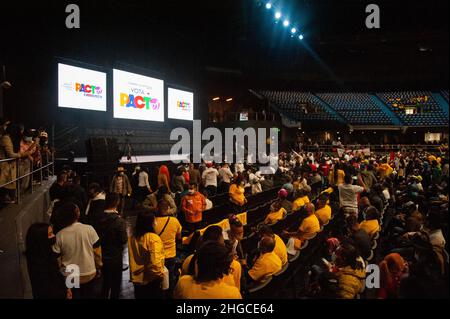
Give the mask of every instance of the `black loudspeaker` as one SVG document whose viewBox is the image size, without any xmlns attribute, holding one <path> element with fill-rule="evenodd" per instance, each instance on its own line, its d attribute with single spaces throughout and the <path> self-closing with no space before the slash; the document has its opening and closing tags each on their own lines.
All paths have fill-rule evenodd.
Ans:
<svg viewBox="0 0 450 319">
<path fill-rule="evenodd" d="M 86 149 L 87 159 L 88 163 L 105 163 L 103 164 L 112 163 L 118 163 L 118 162 L 122 156 L 122 154 L 120 150 L 116 138 L 91 138 L 86 141 Z"/>
</svg>

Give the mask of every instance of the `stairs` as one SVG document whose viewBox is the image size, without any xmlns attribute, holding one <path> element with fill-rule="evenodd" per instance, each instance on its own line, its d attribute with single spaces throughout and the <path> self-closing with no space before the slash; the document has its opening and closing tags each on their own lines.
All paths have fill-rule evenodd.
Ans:
<svg viewBox="0 0 450 319">
<path fill-rule="evenodd" d="M 432 93 L 432 96 L 433 98 L 438 104 L 448 120 L 449 116 L 449 105 L 448 103 L 443 97 L 440 93 Z"/>
<path fill-rule="evenodd" d="M 398 126 L 403 126 L 403 124 L 393 111 L 388 107 L 374 94 L 370 94 L 370 96 L 373 102 L 388 116 L 391 121 L 393 125 Z"/>
<path fill-rule="evenodd" d="M 322 99 L 318 96 L 316 94 L 312 94 L 313 96 L 320 105 L 329 113 L 333 115 L 339 122 L 348 124 L 346 120 L 332 107 Z"/>
</svg>

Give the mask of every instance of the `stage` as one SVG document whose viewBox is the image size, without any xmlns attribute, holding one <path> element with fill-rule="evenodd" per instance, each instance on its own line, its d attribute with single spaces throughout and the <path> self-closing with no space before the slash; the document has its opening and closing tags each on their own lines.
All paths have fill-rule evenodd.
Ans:
<svg viewBox="0 0 450 319">
<path fill-rule="evenodd" d="M 172 155 L 168 154 L 166 155 L 146 155 L 132 156 L 130 161 L 125 156 L 120 159 L 119 164 L 133 164 L 150 163 L 174 161 L 179 161 L 188 160 L 191 154 Z M 78 157 L 74 159 L 73 163 L 88 163 L 87 157 Z M 56 159 L 56 161 L 68 161 L 67 157 L 62 159 Z"/>
</svg>

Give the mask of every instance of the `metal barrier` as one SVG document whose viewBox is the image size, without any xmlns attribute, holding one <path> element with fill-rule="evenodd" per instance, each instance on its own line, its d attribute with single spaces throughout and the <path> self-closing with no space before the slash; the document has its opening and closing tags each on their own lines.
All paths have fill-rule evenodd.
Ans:
<svg viewBox="0 0 450 319">
<path fill-rule="evenodd" d="M 360 150 L 364 149 L 369 148 L 371 152 L 377 153 L 381 152 L 381 153 L 393 151 L 412 151 L 410 150 L 419 151 L 423 151 L 428 152 L 439 153 L 443 151 L 442 145 L 411 144 L 394 144 L 376 145 L 360 144 L 355 145 L 303 145 L 303 151 L 310 152 L 332 152 L 336 149 L 355 150 Z"/>
<path fill-rule="evenodd" d="M 16 183 L 15 192 L 16 192 L 15 197 L 14 204 L 20 204 L 22 192 L 21 185 L 20 181 L 29 176 L 31 176 L 30 181 L 30 185 L 31 193 L 35 192 L 34 191 L 33 178 L 34 174 L 39 173 L 39 183 L 42 183 L 43 177 L 43 171 L 46 170 L 48 176 L 54 176 L 55 167 L 54 166 L 54 154 L 51 154 L 51 160 L 49 163 L 49 154 L 46 154 L 46 164 L 36 169 L 34 169 L 33 165 L 33 161 L 30 161 L 30 172 L 19 176 L 19 169 L 22 158 L 15 158 L 1 159 L 0 163 L 8 162 L 7 163 L 15 161 L 16 163 L 16 177 L 10 181 L 1 185 L 0 184 L 0 189 L 6 186 L 11 184 Z"/>
</svg>

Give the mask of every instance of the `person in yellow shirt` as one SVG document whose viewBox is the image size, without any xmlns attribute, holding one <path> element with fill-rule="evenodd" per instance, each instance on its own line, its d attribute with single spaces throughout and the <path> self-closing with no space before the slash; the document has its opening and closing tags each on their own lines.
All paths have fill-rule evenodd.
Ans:
<svg viewBox="0 0 450 319">
<path fill-rule="evenodd" d="M 393 168 L 387 163 L 387 159 L 383 159 L 382 163 L 379 167 L 378 170 L 380 175 L 380 179 L 382 180 L 389 176 L 393 172 Z"/>
<path fill-rule="evenodd" d="M 225 245 L 222 228 L 218 226 L 214 225 L 208 227 L 203 234 L 199 239 L 198 243 L 198 247 L 201 247 L 202 243 L 209 242 L 217 242 L 222 245 Z M 241 265 L 238 261 L 233 258 L 233 261 L 231 262 L 229 274 L 224 276 L 223 281 L 229 285 L 234 286 L 240 290 L 242 269 Z M 197 258 L 195 254 L 191 254 L 184 261 L 182 265 L 181 272 L 180 276 L 190 275 L 194 276 L 198 272 L 195 268 L 195 263 Z"/>
<path fill-rule="evenodd" d="M 235 213 L 240 212 L 242 212 L 242 208 L 247 202 L 247 200 L 244 194 L 245 192 L 244 183 L 245 185 L 244 181 L 240 175 L 236 179 L 235 183 L 234 183 L 230 186 L 229 193 L 230 200 L 234 207 L 235 211 Z"/>
<path fill-rule="evenodd" d="M 282 269 L 282 263 L 279 257 L 274 253 L 275 245 L 275 239 L 271 237 L 265 236 L 261 238 L 258 244 L 258 247 L 260 251 L 260 255 L 257 259 L 253 266 L 248 272 L 248 276 L 250 281 L 257 282 L 263 282 L 267 280 L 274 274 L 278 272 Z"/>
<path fill-rule="evenodd" d="M 285 244 L 281 238 L 276 234 L 275 234 L 271 228 L 266 225 L 260 225 L 258 228 L 258 234 L 260 238 L 264 237 L 265 236 L 269 237 L 274 238 L 275 242 L 275 247 L 273 251 L 279 257 L 281 261 L 283 266 L 288 262 L 288 258 L 287 249 Z"/>
<path fill-rule="evenodd" d="M 317 208 L 315 211 L 315 214 L 319 221 L 321 226 L 322 225 L 327 224 L 331 218 L 332 212 L 331 208 L 327 203 L 329 199 L 327 193 L 322 193 L 319 197 L 316 204 Z"/>
<path fill-rule="evenodd" d="M 333 168 L 334 169 L 330 170 L 328 177 L 330 186 L 331 185 L 334 186 L 338 186 L 344 183 L 345 172 L 341 169 L 341 166 L 339 162 L 337 162 L 338 163 L 335 163 Z"/>
<path fill-rule="evenodd" d="M 158 203 L 157 211 L 155 220 L 156 224 L 154 228 L 156 234 L 160 237 L 162 241 L 164 246 L 165 258 L 165 265 L 169 272 L 169 289 L 174 286 L 175 282 L 175 276 L 176 254 L 177 256 L 176 247 L 176 242 L 181 241 L 181 237 L 182 227 L 180 223 L 176 217 L 172 217 L 170 213 L 170 207 L 166 200 L 160 200 Z"/>
<path fill-rule="evenodd" d="M 308 195 L 307 197 L 308 191 L 308 187 L 310 188 L 309 186 L 306 186 L 306 187 L 302 189 L 297 192 L 297 199 L 295 200 L 294 201 L 292 205 L 292 211 L 296 211 L 300 209 L 306 204 L 310 202 Z"/>
<path fill-rule="evenodd" d="M 142 211 L 137 216 L 134 233 L 128 240 L 129 261 L 130 273 L 130 280 L 134 286 L 135 299 L 161 299 L 163 295 L 162 284 L 164 273 L 164 246 L 160 237 L 154 232 L 155 222 L 155 217 L 153 213 L 146 211 Z"/>
<path fill-rule="evenodd" d="M 376 233 L 380 231 L 380 227 L 378 219 L 380 218 L 378 210 L 375 207 L 371 206 L 366 211 L 366 216 L 365 220 L 360 223 L 360 228 L 366 231 L 368 235 L 372 238 L 376 235 Z"/>
<path fill-rule="evenodd" d="M 285 217 L 287 213 L 285 209 L 282 206 L 280 201 L 277 201 L 271 205 L 269 214 L 265 217 L 264 224 L 273 224 L 281 220 Z"/>
<path fill-rule="evenodd" d="M 198 251 L 196 263 L 197 275 L 187 275 L 180 278 L 174 290 L 174 299 L 242 299 L 239 289 L 224 282 L 223 277 L 229 274 L 232 258 L 227 247 L 217 242 L 205 242 Z"/>
<path fill-rule="evenodd" d="M 294 240 L 294 245 L 295 249 L 299 250 L 303 241 L 311 239 L 320 231 L 320 224 L 318 219 L 315 214 L 315 207 L 311 202 L 305 205 L 307 216 L 302 222 L 298 230 L 294 232 L 283 231 L 283 236 L 293 238 Z"/>
<path fill-rule="evenodd" d="M 429 155 L 428 158 L 429 163 L 432 163 L 433 161 L 437 161 L 437 160 L 436 156 L 432 155 Z"/>
</svg>

